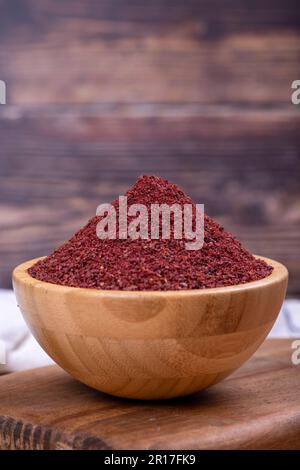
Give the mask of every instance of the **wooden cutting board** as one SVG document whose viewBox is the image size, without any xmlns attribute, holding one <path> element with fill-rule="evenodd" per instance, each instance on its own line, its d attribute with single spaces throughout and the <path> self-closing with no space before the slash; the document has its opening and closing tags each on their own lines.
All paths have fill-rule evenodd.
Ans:
<svg viewBox="0 0 300 470">
<path fill-rule="evenodd" d="M 93 390 L 74 380 L 57 366 L 52 366 L 8 375 L 0 377 L 0 448 L 9 449 L 152 449 L 300 449 L 300 365 L 293 365 L 291 358 L 293 352 L 292 340 L 268 340 L 243 367 L 229 378 L 209 389 L 190 397 L 162 402 L 140 402 L 114 398 Z"/>
</svg>

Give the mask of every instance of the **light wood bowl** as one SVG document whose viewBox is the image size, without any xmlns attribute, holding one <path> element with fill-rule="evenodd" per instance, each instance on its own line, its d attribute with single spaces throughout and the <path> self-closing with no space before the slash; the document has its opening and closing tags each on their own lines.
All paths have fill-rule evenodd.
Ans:
<svg viewBox="0 0 300 470">
<path fill-rule="evenodd" d="M 288 276 L 287 269 L 279 263 L 269 259 L 264 259 L 275 268 L 270 276 L 262 280 L 236 286 L 200 290 L 131 292 L 125 291 L 106 291 L 62 286 L 35 280 L 26 271 L 37 259 L 20 264 L 13 272 L 13 283 L 18 303 L 28 325 L 37 340 L 55 362 L 77 379 L 94 388 L 116 396 L 143 399 L 161 399 L 187 395 L 215 384 L 239 367 L 251 356 L 266 337 L 275 321 L 285 296 Z"/>
</svg>

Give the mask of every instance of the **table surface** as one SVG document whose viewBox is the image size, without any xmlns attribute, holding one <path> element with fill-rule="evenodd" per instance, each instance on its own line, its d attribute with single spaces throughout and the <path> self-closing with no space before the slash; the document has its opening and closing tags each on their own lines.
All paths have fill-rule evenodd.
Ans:
<svg viewBox="0 0 300 470">
<path fill-rule="evenodd" d="M 300 365 L 293 365 L 291 358 L 293 352 L 291 339 L 277 340 L 266 341 L 252 358 L 239 370 L 222 382 L 209 389 L 192 396 L 163 402 L 141 402 L 115 398 L 93 390 L 76 381 L 56 365 L 7 375 L 0 378 L 0 449 L 214 449 L 300 449 L 300 396 L 299 391 Z"/>
</svg>

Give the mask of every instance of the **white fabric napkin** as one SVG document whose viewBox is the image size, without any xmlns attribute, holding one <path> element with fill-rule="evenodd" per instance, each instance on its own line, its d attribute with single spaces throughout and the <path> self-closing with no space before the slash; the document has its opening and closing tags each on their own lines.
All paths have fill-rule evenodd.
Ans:
<svg viewBox="0 0 300 470">
<path fill-rule="evenodd" d="M 7 290 L 0 290 L 0 373 L 4 373 L 39 367 L 53 363 L 52 359 L 45 353 L 31 334 L 24 320 L 18 307 L 13 291 Z"/>
</svg>

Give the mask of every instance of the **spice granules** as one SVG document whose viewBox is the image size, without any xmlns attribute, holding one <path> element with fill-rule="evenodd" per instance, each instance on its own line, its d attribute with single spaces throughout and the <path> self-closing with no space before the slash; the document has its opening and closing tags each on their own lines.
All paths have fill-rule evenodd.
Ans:
<svg viewBox="0 0 300 470">
<path fill-rule="evenodd" d="M 100 240 L 96 234 L 96 227 L 99 220 L 98 215 L 93 218 L 68 241 L 58 248 L 49 256 L 39 261 L 28 270 L 31 276 L 42 281 L 68 286 L 109 290 L 165 290 L 200 289 L 241 284 L 261 279 L 269 275 L 273 268 L 262 260 L 257 259 L 243 247 L 237 239 L 205 214 L 204 223 L 204 245 L 200 250 L 190 251 L 185 249 L 183 240 L 166 239 L 148 240 L 143 239 L 131 240 L 110 239 Z M 126 193 L 128 204 L 143 204 L 147 206 L 154 203 L 165 204 L 190 204 L 194 202 L 178 186 L 156 176 L 141 176 L 133 186 Z M 118 212 L 118 201 L 112 203 Z"/>
</svg>

